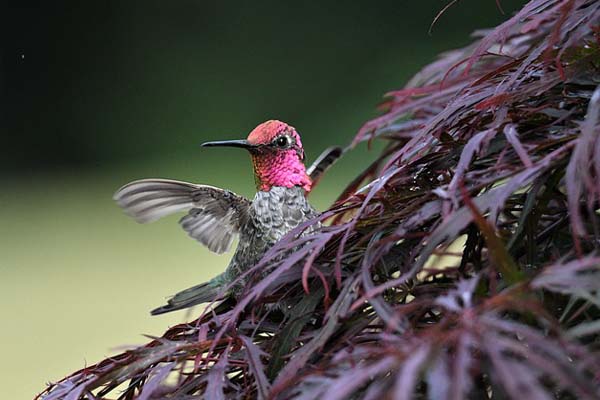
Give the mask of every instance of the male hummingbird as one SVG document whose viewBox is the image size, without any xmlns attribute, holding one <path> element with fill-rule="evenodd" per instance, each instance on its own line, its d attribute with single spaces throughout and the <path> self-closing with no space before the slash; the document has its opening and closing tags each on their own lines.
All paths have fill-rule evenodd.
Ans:
<svg viewBox="0 0 600 400">
<path fill-rule="evenodd" d="M 211 186 L 164 179 L 146 179 L 134 181 L 120 188 L 114 195 L 114 199 L 127 213 L 140 223 L 147 223 L 177 212 L 187 211 L 187 215 L 181 218 L 180 224 L 187 233 L 216 253 L 229 251 L 235 236 L 239 234 L 239 243 L 226 271 L 207 282 L 197 285 L 178 293 L 168 300 L 168 304 L 151 311 L 154 315 L 172 311 L 215 300 L 219 294 L 237 296 L 243 287 L 234 288 L 231 293 L 222 293 L 222 289 L 259 262 L 265 252 L 286 234 L 303 222 L 317 216 L 318 212 L 308 203 L 306 196 L 325 170 L 343 153 L 340 147 L 329 148 L 306 170 L 304 164 L 304 152 L 299 134 L 292 126 L 277 120 L 269 120 L 257 126 L 245 140 L 216 141 L 204 143 L 203 147 L 225 146 L 243 148 L 249 151 L 252 161 L 257 192 L 252 201 L 230 191 Z"/>
</svg>

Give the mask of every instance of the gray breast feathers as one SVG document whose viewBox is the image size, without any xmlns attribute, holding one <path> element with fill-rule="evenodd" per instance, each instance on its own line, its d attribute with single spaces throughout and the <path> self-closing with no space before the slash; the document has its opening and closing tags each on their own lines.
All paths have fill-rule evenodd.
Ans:
<svg viewBox="0 0 600 400">
<path fill-rule="evenodd" d="M 280 187 L 272 187 L 270 191 L 257 193 L 252 203 L 251 214 L 251 219 L 256 226 L 256 229 L 263 234 L 263 240 L 269 242 L 273 242 L 277 241 L 288 232 L 303 222 L 319 214 L 311 207 L 306 198 L 303 189 L 299 187 L 290 188 Z"/>
<path fill-rule="evenodd" d="M 187 215 L 180 220 L 180 224 L 189 235 L 208 247 L 212 252 L 221 253 L 229 250 L 236 234 L 247 221 L 250 204 L 249 200 L 232 192 L 211 186 L 164 179 L 145 179 L 132 182 L 124 186 L 115 193 L 114 199 L 127 213 L 140 223 L 147 223 L 177 212 L 188 211 Z"/>
</svg>

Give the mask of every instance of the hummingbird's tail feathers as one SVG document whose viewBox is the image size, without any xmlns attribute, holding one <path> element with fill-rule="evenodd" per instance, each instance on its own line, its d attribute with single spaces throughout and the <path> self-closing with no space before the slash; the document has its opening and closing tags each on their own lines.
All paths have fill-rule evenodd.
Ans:
<svg viewBox="0 0 600 400">
<path fill-rule="evenodd" d="M 213 280 L 191 287 L 176 294 L 170 299 L 168 301 L 166 305 L 157 308 L 151 311 L 152 316 L 187 308 L 203 303 L 211 302 L 217 300 L 222 300 L 218 298 L 221 287 L 216 285 L 213 278 Z"/>
<path fill-rule="evenodd" d="M 341 156 L 344 152 L 342 148 L 338 146 L 332 146 L 323 151 L 321 154 L 306 171 L 307 175 L 311 178 L 312 187 L 314 187 L 327 169 L 333 165 Z"/>
<path fill-rule="evenodd" d="M 187 211 L 194 207 L 193 197 L 193 193 L 198 187 L 198 185 L 179 181 L 163 179 L 144 179 L 131 182 L 118 190 L 113 197 L 114 199 L 124 211 L 138 222 L 143 223 L 153 222 L 165 216 L 178 212 Z"/>
</svg>

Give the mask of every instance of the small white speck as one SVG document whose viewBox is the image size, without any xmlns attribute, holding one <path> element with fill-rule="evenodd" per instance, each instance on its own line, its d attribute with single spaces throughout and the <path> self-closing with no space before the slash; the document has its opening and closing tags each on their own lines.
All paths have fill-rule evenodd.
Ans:
<svg viewBox="0 0 600 400">
<path fill-rule="evenodd" d="M 23 59 L 25 58 L 25 54 L 21 54 L 20 56 L 22 60 Z"/>
</svg>

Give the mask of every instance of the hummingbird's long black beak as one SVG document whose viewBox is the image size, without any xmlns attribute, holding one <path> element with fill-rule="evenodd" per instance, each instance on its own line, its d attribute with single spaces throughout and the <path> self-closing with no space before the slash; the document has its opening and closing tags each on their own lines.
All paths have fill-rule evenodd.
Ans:
<svg viewBox="0 0 600 400">
<path fill-rule="evenodd" d="M 257 146 L 251 144 L 246 140 L 226 140 L 224 141 L 216 141 L 206 142 L 201 145 L 203 147 L 235 147 L 249 149 Z"/>
</svg>

